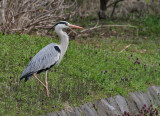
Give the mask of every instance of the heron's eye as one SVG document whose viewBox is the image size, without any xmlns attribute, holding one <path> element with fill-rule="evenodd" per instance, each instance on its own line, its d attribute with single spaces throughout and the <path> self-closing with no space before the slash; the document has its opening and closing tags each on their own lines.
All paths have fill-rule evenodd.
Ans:
<svg viewBox="0 0 160 116">
<path fill-rule="evenodd" d="M 66 26 L 69 26 L 67 25 L 69 24 L 65 23 Z"/>
</svg>

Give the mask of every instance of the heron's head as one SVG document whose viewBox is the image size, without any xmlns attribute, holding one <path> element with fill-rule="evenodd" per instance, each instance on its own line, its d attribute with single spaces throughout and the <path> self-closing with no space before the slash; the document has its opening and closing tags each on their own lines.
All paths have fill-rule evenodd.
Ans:
<svg viewBox="0 0 160 116">
<path fill-rule="evenodd" d="M 65 21 L 61 21 L 59 22 L 54 25 L 55 29 L 60 29 L 71 28 L 69 27 L 75 28 L 82 29 L 82 27 L 74 25 L 71 24 Z"/>
</svg>

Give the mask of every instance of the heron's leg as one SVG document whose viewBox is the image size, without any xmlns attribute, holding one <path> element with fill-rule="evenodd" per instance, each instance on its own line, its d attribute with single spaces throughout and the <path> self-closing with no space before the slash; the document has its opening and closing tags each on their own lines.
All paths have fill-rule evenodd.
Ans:
<svg viewBox="0 0 160 116">
<path fill-rule="evenodd" d="M 46 89 L 46 93 L 49 98 L 48 84 L 47 82 L 46 85 L 40 81 L 37 77 L 35 73 L 32 75 L 34 76 Z"/>
<path fill-rule="evenodd" d="M 50 95 L 48 88 L 47 75 L 48 71 L 46 71 L 45 84 L 46 82 L 46 93 L 49 98 L 49 93 Z"/>
<path fill-rule="evenodd" d="M 45 87 L 46 87 L 37 77 L 35 73 L 32 75 Z"/>
</svg>

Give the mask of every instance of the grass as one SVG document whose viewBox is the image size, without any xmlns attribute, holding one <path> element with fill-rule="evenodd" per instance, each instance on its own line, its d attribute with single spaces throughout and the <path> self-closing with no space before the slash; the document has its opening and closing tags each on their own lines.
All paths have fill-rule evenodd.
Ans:
<svg viewBox="0 0 160 116">
<path fill-rule="evenodd" d="M 160 21 L 160 16 L 159 15 L 155 16 L 149 16 L 151 15 L 147 16 L 147 17 L 142 19 L 141 17 L 140 25 L 139 25 L 141 29 L 142 29 L 141 34 L 145 35 L 145 36 L 149 34 L 156 35 L 154 34 L 159 35 L 160 35 L 160 23 L 159 19 Z M 142 27 L 146 26 L 145 27 L 145 28 Z"/>
<path fill-rule="evenodd" d="M 158 36 L 148 36 L 147 38 L 142 35 L 138 37 L 133 36 L 135 35 L 126 36 L 122 30 L 122 36 L 117 35 L 108 37 L 104 36 L 96 35 L 92 38 L 80 38 L 76 40 L 71 40 L 66 54 L 60 65 L 53 68 L 49 71 L 48 75 L 49 89 L 51 94 L 50 99 L 46 97 L 44 89 L 33 77 L 28 82 L 24 83 L 23 81 L 19 83 L 19 78 L 21 74 L 29 62 L 32 57 L 41 49 L 48 44 L 52 42 L 59 42 L 57 38 L 34 37 L 27 35 L 0 35 L 0 97 L 0 114 L 2 115 L 6 114 L 14 116 L 15 115 L 36 115 L 43 114 L 55 111 L 66 108 L 68 105 L 72 106 L 76 106 L 87 102 L 106 97 L 117 95 L 117 94 L 126 95 L 128 92 L 145 90 L 149 85 L 160 85 L 160 77 L 159 79 L 160 71 L 160 53 L 160 49 L 159 48 L 160 44 Z M 42 80 L 44 80 L 45 72 L 37 76 Z M 131 46 L 121 53 L 119 52 L 123 49 L 131 43 Z M 151 32 L 151 33 L 155 35 L 155 33 Z M 117 32 L 120 30 L 116 30 Z"/>
</svg>

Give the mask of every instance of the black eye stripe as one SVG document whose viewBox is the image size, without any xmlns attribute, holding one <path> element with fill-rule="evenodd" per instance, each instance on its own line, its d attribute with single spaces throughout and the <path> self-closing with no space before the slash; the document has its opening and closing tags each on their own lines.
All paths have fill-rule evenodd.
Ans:
<svg viewBox="0 0 160 116">
<path fill-rule="evenodd" d="M 67 25 L 67 23 L 65 22 L 61 22 L 58 24 L 63 24 Z"/>
<path fill-rule="evenodd" d="M 69 25 L 65 22 L 59 22 L 56 24 L 54 25 L 57 26 L 59 24 L 65 24 L 66 26 Z"/>
</svg>

